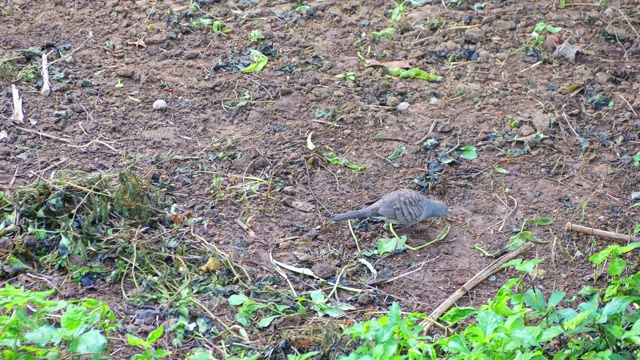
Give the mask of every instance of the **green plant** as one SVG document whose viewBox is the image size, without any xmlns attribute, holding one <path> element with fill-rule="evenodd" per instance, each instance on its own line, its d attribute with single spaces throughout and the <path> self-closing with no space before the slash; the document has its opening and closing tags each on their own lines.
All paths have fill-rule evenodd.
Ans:
<svg viewBox="0 0 640 360">
<path fill-rule="evenodd" d="M 343 73 L 335 75 L 335 78 L 343 80 L 342 79 L 349 81 L 355 82 L 357 73 L 355 72 L 348 72 L 345 74 Z"/>
<path fill-rule="evenodd" d="M 80 354 L 99 354 L 105 351 L 109 332 L 115 328 L 115 316 L 105 303 L 91 299 L 72 301 L 65 301 L 47 300 L 56 290 L 37 292 L 29 291 L 6 284 L 4 288 L 0 290 L 0 348 L 3 359 L 50 359 L 57 358 L 63 353 Z"/>
<path fill-rule="evenodd" d="M 160 327 L 148 334 L 146 341 L 131 334 L 127 334 L 127 338 L 129 345 L 134 346 L 138 346 L 142 347 L 145 351 L 141 354 L 136 355 L 131 359 L 136 360 L 152 360 L 165 358 L 171 354 L 171 352 L 167 350 L 163 349 L 158 349 L 152 348 L 153 343 L 162 336 L 164 331 L 164 327 Z"/>
<path fill-rule="evenodd" d="M 389 41 L 393 41 L 394 38 L 396 34 L 396 30 L 393 28 L 386 28 L 378 32 L 372 32 L 373 42 L 377 44 L 382 37 L 386 37 Z"/>
<path fill-rule="evenodd" d="M 260 31 L 256 29 L 257 30 L 253 30 L 249 35 L 249 38 L 251 42 L 258 42 L 265 39 L 265 38 Z"/>
<path fill-rule="evenodd" d="M 263 316 L 261 320 L 257 323 L 257 327 L 262 328 L 268 327 L 274 320 L 284 315 L 286 310 L 290 308 L 288 305 L 284 305 L 271 302 L 267 303 L 263 303 L 249 298 L 243 294 L 238 294 L 234 295 L 231 295 L 228 300 L 229 304 L 238 307 L 238 312 L 235 317 L 236 321 L 246 327 L 250 326 L 253 319 L 259 311 L 263 312 L 269 310 L 269 316 Z"/>
<path fill-rule="evenodd" d="M 219 20 L 215 20 L 211 25 L 214 32 L 217 33 L 227 34 L 231 32 L 232 30 L 225 27 L 224 23 L 221 23 L 223 22 Z"/>
<path fill-rule="evenodd" d="M 340 360 L 370 359 L 374 360 L 395 359 L 423 359 L 427 357 L 435 359 L 437 355 L 429 337 L 421 335 L 424 327 L 417 323 L 426 317 L 423 313 L 412 313 L 403 318 L 398 303 L 393 303 L 387 314 L 381 317 L 358 323 L 351 327 L 344 330 L 344 335 L 351 335 L 352 340 L 360 345 L 350 354 L 339 357 Z"/>
<path fill-rule="evenodd" d="M 632 162 L 633 166 L 639 168 L 640 168 L 640 152 L 639 152 L 633 157 Z"/>
<path fill-rule="evenodd" d="M 403 1 L 400 3 L 396 3 L 396 2 L 392 0 L 395 6 L 392 10 L 390 14 L 390 22 L 395 26 L 396 26 L 404 19 L 405 15 L 405 11 L 404 7 L 405 1 Z"/>
</svg>

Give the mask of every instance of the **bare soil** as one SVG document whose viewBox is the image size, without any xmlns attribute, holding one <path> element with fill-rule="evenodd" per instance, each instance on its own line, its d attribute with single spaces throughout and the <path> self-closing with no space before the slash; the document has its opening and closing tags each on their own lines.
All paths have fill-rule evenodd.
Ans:
<svg viewBox="0 0 640 360">
<path fill-rule="evenodd" d="M 397 280 L 368 287 L 371 274 L 361 263 L 341 273 L 341 282 L 364 292 L 338 292 L 339 299 L 356 307 L 346 317 L 357 321 L 398 301 L 404 311 L 430 312 L 493 259 L 473 248 L 477 245 L 492 253 L 505 247 L 526 219 L 553 217 L 552 226 L 525 225 L 541 242 L 525 257 L 544 259 L 530 283 L 547 294 L 559 289 L 572 296 L 593 280 L 594 267 L 587 258 L 614 241 L 564 231 L 568 222 L 629 235 L 640 219 L 630 194 L 640 191 L 638 170 L 630 160 L 640 149 L 640 6 L 633 0 L 611 1 L 604 5 L 588 0 L 559 9 L 559 1 L 488 1 L 477 10 L 471 0 L 445 8 L 440 0 L 414 8 L 408 3 L 394 39 L 374 42 L 370 33 L 390 27 L 391 1 L 311 1 L 300 7 L 294 2 L 197 2 L 201 11 L 192 13 L 186 1 L 50 1 L 0 0 L 1 103 L 0 186 L 7 193 L 70 170 L 104 174 L 128 167 L 147 180 L 154 174 L 173 187 L 180 213 L 207 221 L 197 233 L 248 271 L 248 282 L 287 292 L 291 290 L 269 259 L 313 270 L 321 277 L 331 278 L 357 259 L 354 240 L 346 223 L 327 223 L 330 216 L 362 207 L 399 187 L 419 190 L 450 205 L 448 217 L 420 222 L 407 236 L 412 247 L 434 239 L 448 223 L 451 229 L 444 240 L 422 249 L 368 259 L 382 275 Z M 63 297 L 87 296 L 109 301 L 128 332 L 141 336 L 172 318 L 160 310 L 143 325 L 135 320 L 145 306 L 174 307 L 173 302 L 135 303 L 135 283 L 111 284 L 100 278 L 89 288 L 65 279 L 66 270 L 32 269 L 48 282 L 18 275 L 4 280 L 40 289 L 56 283 Z M 262 350 L 282 343 L 307 351 L 323 346 L 296 342 L 295 329 L 317 320 L 310 317 L 288 317 L 266 329 L 251 331 L 252 348 Z M 52 63 L 52 94 L 42 97 L 39 70 L 33 81 L 10 70 L 41 66 L 20 51 L 31 48 L 52 53 L 50 62 L 60 57 L 60 48 L 72 58 Z M 409 65 L 443 77 L 441 83 L 390 76 L 381 66 L 365 66 L 358 54 L 371 61 Z M 458 305 L 481 305 L 516 272 L 504 269 L 470 292 Z M 233 324 L 235 312 L 222 295 L 204 292 L 210 314 L 194 307 L 190 316 L 217 317 L 221 323 Z M 363 250 L 373 251 L 379 238 L 390 236 L 380 223 L 356 222 L 355 233 Z M 300 274 L 286 272 L 298 295 L 316 289 L 332 290 L 332 285 Z M 170 334 L 166 343 L 178 358 L 199 345 L 219 350 L 222 335 L 204 339 L 187 338 L 179 349 L 169 346 Z M 11 83 L 20 88 L 25 110 L 25 123 L 12 121 Z M 269 58 L 264 72 L 244 73 L 238 69 L 252 62 L 248 49 L 257 49 Z M 563 29 L 557 35 L 533 47 L 532 31 L 539 22 Z M 560 40 L 581 47 L 573 62 L 553 54 Z M 231 32 L 223 34 L 190 22 L 203 18 L 220 19 Z M 367 167 L 361 172 L 325 161 L 328 152 Z M 195 273 L 211 254 L 194 247 L 189 259 Z M 466 161 L 455 154 L 464 146 L 475 146 L 479 158 Z M 249 34 L 258 29 L 266 39 L 251 43 Z M 256 235 L 252 238 L 234 219 L 247 223 Z M 425 137 L 439 142 L 434 149 L 423 148 Z M 442 165 L 439 153 L 448 153 L 456 160 Z M 155 100 L 165 100 L 166 109 L 154 110 Z M 233 189 L 245 189 L 246 196 L 233 195 Z M 354 71 L 355 79 L 335 78 Z M 332 358 L 341 352 L 324 348 Z M 113 352 L 117 359 L 128 352 Z M 317 149 L 307 147 L 309 137 Z"/>
</svg>

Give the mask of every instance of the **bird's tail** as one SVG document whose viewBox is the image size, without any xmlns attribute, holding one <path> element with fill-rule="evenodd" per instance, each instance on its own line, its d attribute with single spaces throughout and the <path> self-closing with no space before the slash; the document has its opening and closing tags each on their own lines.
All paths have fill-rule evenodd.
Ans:
<svg viewBox="0 0 640 360">
<path fill-rule="evenodd" d="M 353 219 L 359 219 L 369 217 L 369 214 L 368 214 L 361 210 L 357 210 L 355 211 L 348 212 L 346 213 L 340 214 L 332 218 L 331 221 L 339 221 Z"/>
</svg>

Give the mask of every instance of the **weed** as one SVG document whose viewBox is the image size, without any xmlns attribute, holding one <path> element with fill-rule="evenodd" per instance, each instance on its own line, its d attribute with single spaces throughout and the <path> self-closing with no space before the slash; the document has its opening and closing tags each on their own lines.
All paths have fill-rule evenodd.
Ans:
<svg viewBox="0 0 640 360">
<path fill-rule="evenodd" d="M 349 81 L 355 82 L 356 80 L 356 72 L 348 72 L 345 74 L 343 73 L 335 75 L 335 78 L 343 80 L 342 79 Z"/>
<path fill-rule="evenodd" d="M 403 1 L 400 3 L 396 3 L 396 2 L 392 0 L 395 6 L 391 11 L 390 16 L 390 22 L 395 26 L 396 26 L 404 19 L 405 15 L 405 11 L 404 7 L 405 1 Z"/>
<path fill-rule="evenodd" d="M 378 43 L 381 38 L 384 37 L 388 39 L 389 41 L 393 41 L 394 38 L 396 34 L 396 30 L 393 28 L 386 28 L 378 32 L 371 32 L 373 40 L 374 43 Z"/>
<path fill-rule="evenodd" d="M 131 359 L 136 360 L 152 360 L 165 358 L 172 353 L 168 350 L 152 348 L 153 343 L 162 336 L 164 331 L 164 327 L 160 327 L 148 334 L 146 341 L 131 334 L 127 334 L 128 343 L 132 346 L 138 346 L 142 347 L 146 351 L 141 354 L 136 355 Z"/>
<path fill-rule="evenodd" d="M 506 263 L 502 267 L 512 267 L 521 273 L 518 277 L 508 280 L 493 298 L 479 308 L 453 308 L 439 319 L 450 325 L 449 329 L 457 328 L 454 334 L 440 339 L 432 343 L 429 337 L 420 337 L 423 329 L 417 322 L 424 314 L 413 313 L 402 318 L 397 303 L 392 305 L 387 315 L 358 324 L 346 329 L 344 333 L 360 344 L 356 351 L 339 359 L 422 359 L 426 358 L 469 359 L 489 358 L 510 359 L 516 358 L 529 359 L 580 359 L 637 358 L 639 351 L 640 317 L 635 310 L 628 311 L 630 305 L 637 303 L 640 292 L 640 274 L 634 273 L 629 277 L 620 277 L 628 265 L 622 256 L 640 247 L 640 241 L 625 246 L 613 245 L 591 256 L 589 260 L 599 266 L 608 261 L 607 269 L 611 279 L 603 294 L 592 286 L 587 286 L 580 291 L 583 301 L 573 309 L 564 291 L 555 291 L 546 298 L 538 288 L 525 289 L 525 275 L 533 273 L 542 260 L 537 259 L 525 261 L 518 259 Z M 550 217 L 524 221 L 544 225 L 552 223 Z"/>
<path fill-rule="evenodd" d="M 257 30 L 253 30 L 249 35 L 249 38 L 251 42 L 258 42 L 264 40 L 265 38 L 260 31 L 260 30 L 255 29 Z"/>
<path fill-rule="evenodd" d="M 26 291 L 22 288 L 16 288 L 7 283 L 0 291 L 0 347 L 3 359 L 54 359 L 67 352 L 75 355 L 101 353 L 105 351 L 109 332 L 115 329 L 115 316 L 105 303 L 91 299 L 78 300 L 71 302 L 65 301 L 47 300 L 56 290 L 51 290 L 40 292 Z"/>
</svg>

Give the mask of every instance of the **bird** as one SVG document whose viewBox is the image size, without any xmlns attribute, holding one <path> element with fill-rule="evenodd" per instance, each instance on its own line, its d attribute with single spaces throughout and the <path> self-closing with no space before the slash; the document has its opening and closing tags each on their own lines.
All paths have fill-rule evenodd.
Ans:
<svg viewBox="0 0 640 360">
<path fill-rule="evenodd" d="M 411 226 L 420 222 L 430 217 L 439 217 L 447 215 L 448 207 L 444 202 L 430 199 L 423 195 L 413 190 L 407 189 L 400 189 L 387 194 L 374 203 L 362 209 L 341 214 L 333 217 L 330 221 L 336 221 L 365 218 L 369 217 L 385 221 L 385 223 Z"/>
</svg>

